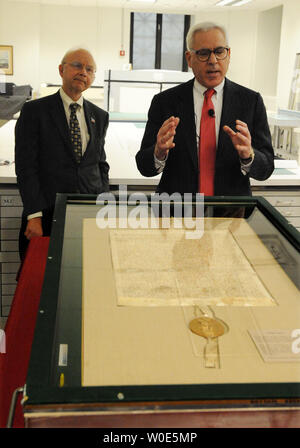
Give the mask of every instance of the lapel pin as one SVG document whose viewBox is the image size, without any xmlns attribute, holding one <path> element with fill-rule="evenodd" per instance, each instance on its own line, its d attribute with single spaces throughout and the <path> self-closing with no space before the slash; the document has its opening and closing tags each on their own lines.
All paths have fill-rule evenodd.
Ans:
<svg viewBox="0 0 300 448">
<path fill-rule="evenodd" d="M 91 122 L 94 124 L 95 124 L 95 120 L 92 116 L 91 118 Z"/>
</svg>

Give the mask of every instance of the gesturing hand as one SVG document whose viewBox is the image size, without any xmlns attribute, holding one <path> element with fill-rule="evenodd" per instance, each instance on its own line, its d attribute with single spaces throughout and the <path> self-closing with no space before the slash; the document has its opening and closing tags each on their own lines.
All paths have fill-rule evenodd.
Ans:
<svg viewBox="0 0 300 448">
<path fill-rule="evenodd" d="M 178 124 L 180 119 L 176 117 L 171 116 L 170 118 L 165 121 L 161 127 L 158 132 L 157 137 L 154 153 L 158 160 L 163 160 L 167 157 L 169 150 L 175 146 L 173 140 L 176 133 L 176 128 Z"/>
<path fill-rule="evenodd" d="M 253 151 L 251 145 L 251 135 L 248 128 L 247 124 L 239 120 L 236 120 L 236 126 L 237 132 L 235 132 L 228 126 L 224 126 L 223 129 L 226 133 L 231 139 L 233 145 L 237 151 L 241 159 L 246 159 L 250 157 Z"/>
</svg>

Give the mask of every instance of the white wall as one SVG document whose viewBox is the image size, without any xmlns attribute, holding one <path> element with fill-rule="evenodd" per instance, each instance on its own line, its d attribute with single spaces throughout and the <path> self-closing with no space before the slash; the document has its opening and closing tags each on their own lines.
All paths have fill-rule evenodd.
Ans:
<svg viewBox="0 0 300 448">
<path fill-rule="evenodd" d="M 122 41 L 122 8 L 77 7 L 31 3 L 22 3 L 6 0 L 0 0 L 0 44 L 14 46 L 14 76 L 7 76 L 7 80 L 19 84 L 30 84 L 38 91 L 41 82 L 60 83 L 57 67 L 65 51 L 74 46 L 82 45 L 88 47 L 94 55 L 98 66 L 95 85 L 103 85 L 103 71 L 108 68 L 120 70 L 129 60 L 130 9 L 124 9 L 123 29 L 125 57 L 118 56 Z M 300 51 L 300 0 L 284 0 L 278 69 L 275 62 L 272 66 L 272 82 L 268 83 L 269 75 L 262 65 L 264 54 L 260 53 L 262 40 L 270 46 L 272 41 L 269 35 L 278 34 L 268 12 L 264 13 L 249 10 L 227 11 L 215 13 L 202 12 L 193 15 L 193 21 L 213 20 L 223 24 L 228 30 L 231 53 L 231 60 L 228 76 L 232 80 L 259 91 L 264 95 L 269 95 L 276 90 L 281 106 L 287 105 L 296 51 Z M 190 13 L 187 9 L 179 13 Z M 266 32 L 263 27 L 271 27 Z M 278 81 L 276 86 L 277 69 L 278 71 Z"/>
<path fill-rule="evenodd" d="M 58 66 L 64 54 L 69 48 L 81 46 L 90 50 L 97 61 L 98 53 L 98 44 L 97 40 L 98 22 L 99 17 L 96 8 L 73 7 L 65 6 L 55 6 L 44 5 L 41 7 L 40 18 L 41 29 L 40 34 L 40 78 L 42 82 L 60 83 L 60 77 L 58 73 Z"/>
<path fill-rule="evenodd" d="M 94 85 L 103 85 L 104 73 L 104 69 L 122 69 L 122 65 L 129 62 L 129 32 L 125 33 L 126 38 L 124 43 L 125 57 L 119 55 L 122 39 L 122 10 L 115 8 L 102 8 L 57 6 L 55 7 L 45 5 L 41 7 L 40 21 L 41 25 L 40 40 L 40 78 L 42 82 L 60 83 L 60 77 L 56 68 L 66 50 L 72 47 L 81 46 L 89 49 L 94 56 L 97 64 L 97 73 Z M 125 29 L 128 31 L 130 27 L 130 12 L 124 14 Z"/>
<path fill-rule="evenodd" d="M 300 0 L 286 0 L 283 7 L 282 27 L 280 47 L 279 58 L 277 91 L 278 99 L 278 106 L 284 108 L 288 108 L 288 103 L 295 62 L 296 53 L 300 53 Z"/>
<path fill-rule="evenodd" d="M 258 90 L 262 90 L 266 96 L 277 96 L 277 79 L 278 73 L 279 53 L 281 34 L 282 6 L 279 7 L 274 8 L 261 12 L 258 17 L 257 38 L 257 44 L 255 64 L 254 87 Z"/>
<path fill-rule="evenodd" d="M 36 88 L 39 84 L 39 73 L 38 69 L 40 52 L 39 48 L 40 44 L 40 9 L 38 4 L 32 4 L 8 2 L 7 0 L 1 0 L 0 5 L 0 41 L 1 45 L 13 45 L 13 55 L 14 75 L 6 77 L 7 82 L 13 82 L 17 84 L 30 84 Z"/>
<path fill-rule="evenodd" d="M 0 40 L 14 46 L 15 66 L 14 75 L 8 80 L 18 84 L 29 83 L 37 90 L 41 82 L 59 83 L 60 79 L 57 69 L 59 62 L 65 51 L 71 47 L 81 45 L 88 47 L 93 53 L 98 64 L 98 73 L 94 84 L 103 84 L 103 70 L 110 68 L 118 70 L 129 61 L 130 15 L 130 10 L 124 9 L 123 26 L 125 57 L 118 56 L 122 41 L 122 10 L 117 8 L 78 7 L 29 3 L 10 2 L 6 0 L 2 0 L 2 7 L 3 12 L 0 16 Z M 214 20 L 224 25 L 228 29 L 232 56 L 228 77 L 249 87 L 253 86 L 257 19 L 257 12 L 242 12 L 227 11 L 218 13 L 199 13 L 194 16 L 194 21 Z M 189 13 L 188 10 L 181 13 Z"/>
<path fill-rule="evenodd" d="M 76 46 L 84 46 L 91 50 L 96 60 L 98 68 L 94 85 L 103 85 L 104 69 L 122 69 L 123 64 L 129 63 L 129 47 L 130 11 L 124 11 L 124 41 L 125 57 L 119 56 L 122 40 L 122 9 L 112 8 L 77 7 L 31 3 L 21 3 L 1 0 L 0 7 L 0 44 L 5 45 L 13 45 L 14 57 L 14 74 L 7 77 L 7 82 L 13 82 L 17 84 L 31 84 L 34 90 L 38 90 L 41 82 L 60 83 L 60 77 L 57 68 L 64 53 L 70 48 Z"/>
<path fill-rule="evenodd" d="M 256 47 L 256 31 L 257 27 L 258 13 L 254 11 L 234 11 L 231 10 L 217 13 L 207 12 L 203 12 L 196 14 L 195 23 L 205 21 L 209 21 L 216 22 L 227 29 L 229 45 L 231 48 L 231 59 L 227 77 L 234 81 L 251 88 L 253 87 L 254 70 L 253 71 Z"/>
</svg>

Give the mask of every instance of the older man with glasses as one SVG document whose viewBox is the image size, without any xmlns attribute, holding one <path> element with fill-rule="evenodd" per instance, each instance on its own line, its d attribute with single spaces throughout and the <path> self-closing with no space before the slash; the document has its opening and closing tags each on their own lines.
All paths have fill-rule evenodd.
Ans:
<svg viewBox="0 0 300 448">
<path fill-rule="evenodd" d="M 16 125 L 15 142 L 15 156 L 17 180 L 24 207 L 19 243 L 20 255 L 23 260 L 29 240 L 35 236 L 50 235 L 53 212 L 55 203 L 56 193 L 81 193 L 98 194 L 109 189 L 109 182 L 108 175 L 109 169 L 104 148 L 104 142 L 108 124 L 108 113 L 83 98 L 82 92 L 90 87 L 95 77 L 96 65 L 92 56 L 87 50 L 81 48 L 67 51 L 59 66 L 59 72 L 62 79 L 62 86 L 56 94 L 25 103 Z"/>
<path fill-rule="evenodd" d="M 251 195 L 249 177 L 265 181 L 274 171 L 274 154 L 264 105 L 260 94 L 228 80 L 226 76 L 230 60 L 230 50 L 225 29 L 214 23 L 199 23 L 190 29 L 187 36 L 186 60 L 195 75 L 194 79 L 156 95 L 153 99 L 149 110 L 148 119 L 140 150 L 135 157 L 139 171 L 145 176 L 152 176 L 162 173 L 157 192 L 202 193 L 207 196 L 220 195 Z"/>
</svg>

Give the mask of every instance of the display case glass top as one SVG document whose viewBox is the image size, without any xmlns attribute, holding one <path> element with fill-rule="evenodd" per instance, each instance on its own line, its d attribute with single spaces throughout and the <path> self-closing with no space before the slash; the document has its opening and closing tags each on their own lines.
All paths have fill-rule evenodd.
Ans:
<svg viewBox="0 0 300 448">
<path fill-rule="evenodd" d="M 259 400 L 275 406 L 300 403 L 300 242 L 299 233 L 263 198 L 205 198 L 196 195 L 188 201 L 162 201 L 157 195 L 147 196 L 135 193 L 129 196 L 108 194 L 104 197 L 58 195 L 37 324 L 26 385 L 27 405 L 59 403 L 131 403 L 221 403 L 232 406 L 236 403 L 247 405 Z"/>
</svg>

